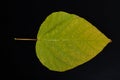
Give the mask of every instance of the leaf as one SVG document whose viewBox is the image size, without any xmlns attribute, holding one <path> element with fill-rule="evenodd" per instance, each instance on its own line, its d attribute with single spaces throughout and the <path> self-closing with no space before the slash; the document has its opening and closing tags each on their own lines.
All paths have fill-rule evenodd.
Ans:
<svg viewBox="0 0 120 80">
<path fill-rule="evenodd" d="M 85 19 L 73 14 L 70 14 L 65 12 L 59 11 L 60 12 L 55 12 L 49 15 L 46 19 L 42 24 L 38 32 L 36 46 L 36 51 L 38 59 L 40 60 L 42 64 L 48 68 L 49 70 L 62 72 L 65 71 L 72 69 L 90 60 L 95 57 L 98 53 L 102 51 L 103 49 L 111 40 L 109 39 L 95 27 Z"/>
</svg>

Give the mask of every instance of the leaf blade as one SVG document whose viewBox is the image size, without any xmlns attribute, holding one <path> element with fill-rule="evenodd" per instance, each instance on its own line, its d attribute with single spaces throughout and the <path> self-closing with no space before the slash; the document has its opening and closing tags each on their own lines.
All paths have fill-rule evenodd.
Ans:
<svg viewBox="0 0 120 80">
<path fill-rule="evenodd" d="M 100 53 L 103 49 L 110 41 L 107 37 L 94 26 L 86 20 L 83 18 L 76 16 L 78 15 L 71 14 L 64 12 L 55 12 L 53 13 L 47 17 L 47 18 L 42 24 L 40 28 L 37 36 L 38 40 L 36 43 L 36 51 L 38 59 L 42 62 L 41 63 L 49 69 L 55 71 L 63 72 L 64 71 L 69 70 L 90 60 L 95 57 L 98 53 Z M 50 26 L 49 24 L 50 22 Z M 60 17 L 57 17 L 58 16 Z"/>
</svg>

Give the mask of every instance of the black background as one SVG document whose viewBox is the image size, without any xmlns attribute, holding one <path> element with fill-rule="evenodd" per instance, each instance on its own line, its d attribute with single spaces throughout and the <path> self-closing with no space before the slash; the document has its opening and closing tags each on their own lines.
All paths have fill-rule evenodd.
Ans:
<svg viewBox="0 0 120 80">
<path fill-rule="evenodd" d="M 11 76 L 12 78 L 16 80 L 68 80 L 120 80 L 120 60 L 119 41 L 120 41 L 119 36 L 119 26 L 119 20 L 120 18 L 118 17 L 119 13 L 119 2 L 114 0 L 27 0 L 17 0 L 13 1 L 9 1 L 8 4 L 8 37 L 9 39 L 8 44 L 8 48 L 6 56 L 7 57 L 6 61 L 8 64 L 6 68 L 8 72 L 4 74 L 12 75 Z M 21 37 L 36 38 L 38 30 L 40 25 L 49 14 L 56 11 L 63 11 L 75 14 L 80 16 L 86 19 L 94 25 L 109 38 L 112 39 L 112 43 L 108 44 L 100 54 L 99 54 L 94 58 L 88 62 L 71 70 L 62 73 L 51 71 L 49 70 L 40 63 L 36 56 L 35 47 L 35 42 L 33 41 L 14 41 L 13 37 Z"/>
</svg>

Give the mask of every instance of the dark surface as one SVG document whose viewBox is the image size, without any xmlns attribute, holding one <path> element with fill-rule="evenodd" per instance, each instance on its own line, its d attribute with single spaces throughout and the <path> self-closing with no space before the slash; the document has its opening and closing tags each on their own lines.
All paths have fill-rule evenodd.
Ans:
<svg viewBox="0 0 120 80">
<path fill-rule="evenodd" d="M 7 49 L 8 54 L 6 54 L 8 61 L 7 60 L 8 65 L 6 69 L 9 71 L 5 74 L 11 75 L 12 78 L 16 80 L 67 80 L 120 80 L 120 60 L 119 41 L 120 41 L 119 37 L 120 33 L 119 24 L 119 19 L 118 14 L 119 16 L 119 11 L 118 7 L 119 3 L 114 0 L 35 0 L 29 1 L 21 0 L 18 0 L 14 1 L 9 1 L 8 4 L 8 36 L 9 40 L 8 45 L 8 51 Z M 36 38 L 38 30 L 40 25 L 48 15 L 55 11 L 65 11 L 71 13 L 76 14 L 86 19 L 94 25 L 109 38 L 112 39 L 112 43 L 108 44 L 101 53 L 96 56 L 95 58 L 88 62 L 71 70 L 62 73 L 50 71 L 40 63 L 36 56 L 35 47 L 35 42 L 33 41 L 14 41 L 13 38 L 16 37 L 21 37 Z"/>
</svg>

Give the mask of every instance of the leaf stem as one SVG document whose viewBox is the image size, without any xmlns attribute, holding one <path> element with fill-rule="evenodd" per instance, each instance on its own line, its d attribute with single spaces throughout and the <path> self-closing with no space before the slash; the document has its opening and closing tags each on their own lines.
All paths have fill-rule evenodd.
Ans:
<svg viewBox="0 0 120 80">
<path fill-rule="evenodd" d="M 14 40 L 18 40 L 29 41 L 37 41 L 37 39 L 31 38 L 14 38 Z"/>
</svg>

